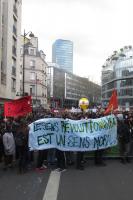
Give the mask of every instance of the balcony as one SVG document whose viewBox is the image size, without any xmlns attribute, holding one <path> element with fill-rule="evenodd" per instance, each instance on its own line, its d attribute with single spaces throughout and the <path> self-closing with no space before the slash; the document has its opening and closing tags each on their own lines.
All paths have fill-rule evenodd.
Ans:
<svg viewBox="0 0 133 200">
<path fill-rule="evenodd" d="M 34 93 L 29 94 L 33 97 L 37 96 L 34 94 L 36 93 Z"/>
<path fill-rule="evenodd" d="M 16 47 L 14 46 L 12 46 L 12 52 L 15 57 L 16 57 Z"/>
<path fill-rule="evenodd" d="M 32 69 L 35 69 L 35 65 L 33 65 L 29 67 Z"/>
<path fill-rule="evenodd" d="M 17 30 L 14 24 L 13 26 L 13 32 L 15 35 L 16 37 L 17 35 Z"/>
<path fill-rule="evenodd" d="M 13 65 L 12 67 L 12 75 L 15 76 L 16 76 L 16 69 Z"/>
</svg>

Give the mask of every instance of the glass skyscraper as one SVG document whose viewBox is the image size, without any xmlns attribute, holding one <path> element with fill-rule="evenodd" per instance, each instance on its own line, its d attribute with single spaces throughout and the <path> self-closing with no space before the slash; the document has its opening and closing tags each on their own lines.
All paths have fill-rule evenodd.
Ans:
<svg viewBox="0 0 133 200">
<path fill-rule="evenodd" d="M 59 39 L 55 41 L 52 47 L 52 62 L 57 63 L 60 67 L 60 68 L 70 72 L 73 73 L 73 42 L 69 40 L 68 40 Z"/>
<path fill-rule="evenodd" d="M 112 55 L 107 59 L 103 67 L 102 72 L 102 101 L 103 105 L 107 105 L 111 96 L 112 92 L 114 89 L 114 87 L 117 91 L 119 106 L 119 108 L 125 110 L 132 109 L 133 111 L 133 50 L 132 46 L 126 46 L 117 51 L 114 51 Z"/>
</svg>

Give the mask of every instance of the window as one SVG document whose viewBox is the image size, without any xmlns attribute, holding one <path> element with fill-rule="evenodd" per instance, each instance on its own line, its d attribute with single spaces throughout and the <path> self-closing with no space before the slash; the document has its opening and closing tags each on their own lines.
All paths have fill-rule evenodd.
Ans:
<svg viewBox="0 0 133 200">
<path fill-rule="evenodd" d="M 12 66 L 16 67 L 16 60 L 12 58 Z"/>
<path fill-rule="evenodd" d="M 15 91 L 16 89 L 16 79 L 12 78 L 11 81 L 11 87 L 12 91 Z"/>
<path fill-rule="evenodd" d="M 17 43 L 15 38 L 13 37 L 12 43 L 13 41 L 13 46 L 15 46 L 15 48 Z"/>
<path fill-rule="evenodd" d="M 30 66 L 33 70 L 35 67 L 35 60 L 30 60 Z"/>
<path fill-rule="evenodd" d="M 23 55 L 23 48 L 21 46 L 20 50 L 20 54 Z"/>
<path fill-rule="evenodd" d="M 34 49 L 30 49 L 30 55 L 35 55 L 35 53 Z"/>
<path fill-rule="evenodd" d="M 4 46 L 4 40 L 2 36 L 2 49 Z"/>
<path fill-rule="evenodd" d="M 35 96 L 35 85 L 30 85 L 30 94 L 31 96 Z"/>
<path fill-rule="evenodd" d="M 35 80 L 35 72 L 31 72 L 30 75 L 30 80 Z"/>
<path fill-rule="evenodd" d="M 1 60 L 1 71 L 3 71 L 3 62 Z"/>
<path fill-rule="evenodd" d="M 2 25 L 4 25 L 4 15 L 2 15 Z"/>
</svg>

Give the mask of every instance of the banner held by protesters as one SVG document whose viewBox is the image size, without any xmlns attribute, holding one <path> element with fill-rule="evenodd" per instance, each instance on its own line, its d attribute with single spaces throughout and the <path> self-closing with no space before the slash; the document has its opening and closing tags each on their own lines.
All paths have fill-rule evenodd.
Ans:
<svg viewBox="0 0 133 200">
<path fill-rule="evenodd" d="M 103 117 L 96 119 L 80 120 L 76 120 L 53 118 L 41 119 L 36 121 L 29 125 L 30 129 L 29 134 L 29 146 L 30 150 L 40 150 L 52 148 L 56 148 L 65 151 L 91 151 L 99 149 L 104 149 L 113 146 L 117 145 L 117 121 L 114 115 L 108 115 L 110 116 Z"/>
</svg>

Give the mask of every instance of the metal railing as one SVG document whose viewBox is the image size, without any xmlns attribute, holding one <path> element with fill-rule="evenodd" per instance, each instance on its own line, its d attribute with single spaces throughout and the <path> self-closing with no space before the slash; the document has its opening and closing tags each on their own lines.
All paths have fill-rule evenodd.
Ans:
<svg viewBox="0 0 133 200">
<path fill-rule="evenodd" d="M 13 10 L 16 16 L 18 16 L 17 13 L 17 9 L 15 4 L 13 7 Z"/>
</svg>

